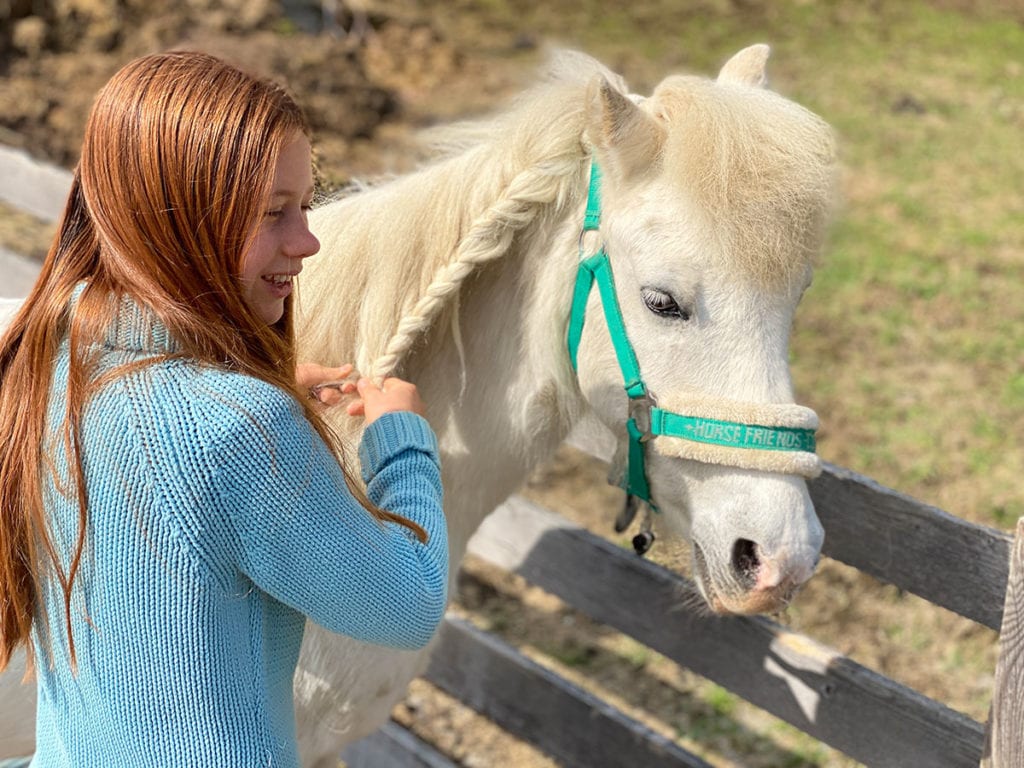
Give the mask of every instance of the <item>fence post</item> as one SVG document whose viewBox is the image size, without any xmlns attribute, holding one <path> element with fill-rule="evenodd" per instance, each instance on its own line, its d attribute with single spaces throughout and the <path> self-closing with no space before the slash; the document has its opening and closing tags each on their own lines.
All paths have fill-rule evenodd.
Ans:
<svg viewBox="0 0 1024 768">
<path fill-rule="evenodd" d="M 1024 765 L 1024 517 L 1018 521 L 1014 543 L 1010 555 L 1010 565 L 999 644 L 1000 648 L 996 671 L 996 677 L 981 768 L 1013 768 Z"/>
</svg>

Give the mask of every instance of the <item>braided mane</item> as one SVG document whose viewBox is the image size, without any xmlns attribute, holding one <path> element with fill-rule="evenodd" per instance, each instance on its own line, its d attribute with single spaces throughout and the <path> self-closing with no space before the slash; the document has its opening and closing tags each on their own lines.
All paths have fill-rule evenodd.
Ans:
<svg viewBox="0 0 1024 768">
<path fill-rule="evenodd" d="M 411 348 L 456 300 L 462 285 L 482 266 L 516 250 L 531 231 L 557 220 L 567 205 L 578 204 L 589 159 L 583 140 L 586 88 L 597 73 L 614 82 L 619 78 L 591 58 L 566 51 L 553 60 L 548 79 L 519 98 L 506 112 L 489 119 L 452 125 L 431 132 L 430 139 L 446 153 L 419 171 L 316 208 L 310 222 L 322 242 L 322 255 L 312 258 L 306 271 L 333 270 L 341 277 L 300 278 L 300 316 L 296 327 L 303 329 L 305 342 L 317 345 L 321 359 L 355 359 L 359 369 L 378 379 L 397 373 Z M 339 325 L 337 315 L 324 308 L 358 307 L 358 315 Z"/>
</svg>

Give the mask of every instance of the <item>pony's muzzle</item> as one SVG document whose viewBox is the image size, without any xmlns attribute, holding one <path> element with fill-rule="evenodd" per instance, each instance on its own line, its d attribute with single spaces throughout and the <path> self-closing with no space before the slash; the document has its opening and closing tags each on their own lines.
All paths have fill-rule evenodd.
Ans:
<svg viewBox="0 0 1024 768">
<path fill-rule="evenodd" d="M 809 548 L 791 548 L 783 547 L 771 552 L 766 551 L 762 546 L 748 539 L 739 539 L 733 544 L 730 562 L 733 578 L 738 588 L 734 594 L 729 595 L 727 589 L 717 596 L 727 611 L 734 613 L 773 613 L 785 608 L 798 590 L 814 573 L 819 556 Z"/>
</svg>

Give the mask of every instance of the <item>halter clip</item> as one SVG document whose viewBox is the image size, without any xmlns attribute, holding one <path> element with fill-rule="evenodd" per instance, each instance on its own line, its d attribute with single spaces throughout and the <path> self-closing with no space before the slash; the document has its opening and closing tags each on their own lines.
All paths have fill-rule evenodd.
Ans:
<svg viewBox="0 0 1024 768">
<path fill-rule="evenodd" d="M 628 417 L 633 420 L 640 434 L 639 441 L 643 444 L 653 438 L 652 425 L 652 410 L 657 404 L 651 392 L 645 392 L 642 396 L 629 398 L 628 411 Z"/>
</svg>

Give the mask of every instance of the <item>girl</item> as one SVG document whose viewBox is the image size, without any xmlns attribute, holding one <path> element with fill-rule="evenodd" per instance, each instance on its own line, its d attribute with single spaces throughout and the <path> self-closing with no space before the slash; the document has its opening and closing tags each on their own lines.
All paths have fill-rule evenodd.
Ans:
<svg viewBox="0 0 1024 768">
<path fill-rule="evenodd" d="M 330 436 L 307 387 L 350 371 L 304 368 L 297 382 L 290 308 L 293 279 L 320 246 L 305 222 L 313 191 L 308 125 L 285 91 L 205 54 L 169 53 L 137 59 L 118 72 L 98 95 L 87 125 L 80 162 L 59 230 L 31 294 L 0 346 L 0 659 L 0 671 L 21 644 L 28 644 L 38 679 L 37 747 L 32 766 L 297 766 L 291 688 L 306 618 L 368 642 L 413 649 L 427 644 L 444 612 L 448 562 L 436 442 L 413 384 L 389 378 L 380 389 L 361 379 L 348 411 L 366 418 L 360 453 L 365 495 L 330 449 Z"/>
</svg>

